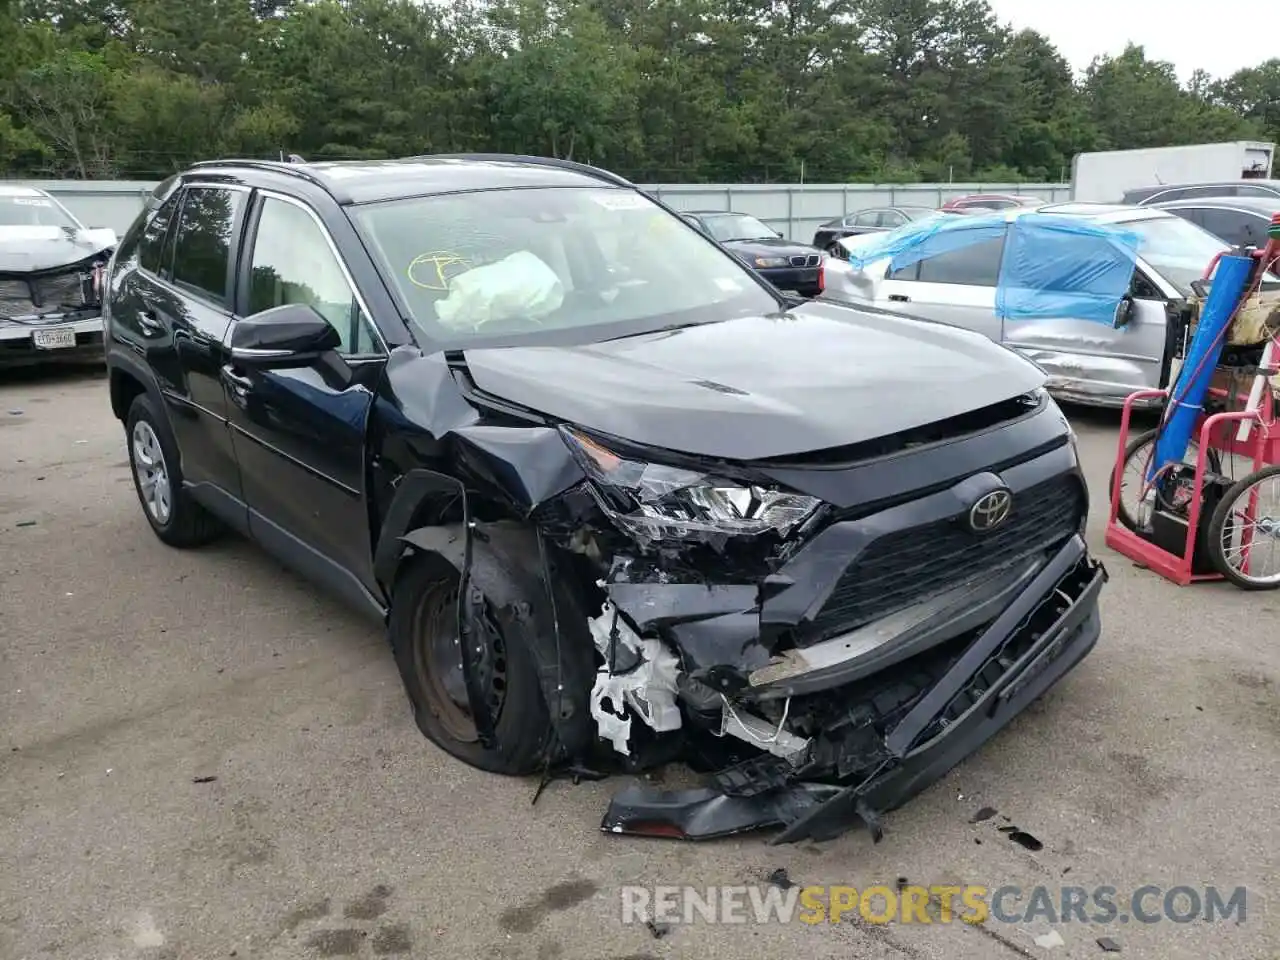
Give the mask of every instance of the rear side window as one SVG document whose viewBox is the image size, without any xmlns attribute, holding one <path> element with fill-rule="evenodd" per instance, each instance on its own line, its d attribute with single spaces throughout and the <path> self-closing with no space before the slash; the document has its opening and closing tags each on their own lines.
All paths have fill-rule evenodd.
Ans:
<svg viewBox="0 0 1280 960">
<path fill-rule="evenodd" d="M 1266 242 L 1266 221 L 1247 213 L 1221 209 L 1204 209 L 1199 212 L 1199 223 L 1207 230 L 1225 242 L 1232 244 L 1259 245 Z"/>
<path fill-rule="evenodd" d="M 1004 243 L 1002 236 L 940 254 L 907 267 L 890 275 L 888 279 L 911 280 L 933 283 L 993 287 L 997 285 Z"/>
<path fill-rule="evenodd" d="M 143 230 L 139 245 L 139 264 L 142 269 L 168 277 L 171 258 L 162 256 L 166 236 L 181 194 L 175 194 L 159 207 L 152 215 Z"/>
<path fill-rule="evenodd" d="M 1238 196 L 1265 197 L 1271 199 L 1280 199 L 1280 191 L 1273 187 L 1257 185 L 1248 185 L 1242 184 L 1236 188 Z"/>
<path fill-rule="evenodd" d="M 245 196 L 242 192 L 213 187 L 193 186 L 186 190 L 174 236 L 173 281 L 222 305 L 229 305 L 229 269 L 233 233 L 245 202 Z"/>
</svg>

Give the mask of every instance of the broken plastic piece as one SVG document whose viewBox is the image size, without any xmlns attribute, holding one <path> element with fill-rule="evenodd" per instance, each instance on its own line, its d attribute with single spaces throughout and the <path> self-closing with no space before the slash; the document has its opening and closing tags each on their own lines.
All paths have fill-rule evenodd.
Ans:
<svg viewBox="0 0 1280 960">
<path fill-rule="evenodd" d="M 1051 949 L 1056 947 L 1063 946 L 1065 942 L 1061 935 L 1055 930 L 1051 930 L 1049 933 L 1035 937 L 1034 941 L 1036 945 L 1046 949 Z"/>
<path fill-rule="evenodd" d="M 1101 937 L 1096 940 L 1097 945 L 1105 952 L 1121 952 L 1121 948 L 1118 942 L 1111 938 L 1107 937 Z"/>
<path fill-rule="evenodd" d="M 997 813 L 996 809 L 988 806 L 984 806 L 974 813 L 971 817 L 969 823 L 974 824 L 988 820 Z"/>
<path fill-rule="evenodd" d="M 778 868 L 771 873 L 768 878 L 768 882 L 772 885 L 784 890 L 789 889 L 794 885 L 789 876 L 788 871 L 784 868 Z"/>
<path fill-rule="evenodd" d="M 676 701 L 679 662 L 660 640 L 641 638 L 616 612 L 612 604 L 606 601 L 599 616 L 588 619 L 588 626 L 596 646 L 606 662 L 599 670 L 591 693 L 590 708 L 601 738 L 609 741 L 616 752 L 630 757 L 631 720 L 623 711 L 634 713 L 656 732 L 669 732 L 681 728 L 682 720 Z M 610 664 L 620 660 L 619 649 L 626 652 L 625 662 L 635 664 L 627 672 L 611 673 Z M 605 707 L 606 700 L 613 709 Z"/>
<path fill-rule="evenodd" d="M 613 797 L 601 825 L 602 832 L 620 834 L 690 840 L 713 839 L 795 822 L 810 810 L 820 806 L 839 792 L 839 788 L 820 784 L 800 783 L 781 790 L 748 798 L 728 796 L 712 788 L 665 791 L 639 785 L 626 788 Z"/>
</svg>

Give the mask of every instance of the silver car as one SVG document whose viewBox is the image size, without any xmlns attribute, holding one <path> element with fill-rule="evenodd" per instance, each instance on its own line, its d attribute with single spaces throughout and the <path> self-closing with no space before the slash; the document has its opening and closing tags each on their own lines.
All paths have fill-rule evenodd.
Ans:
<svg viewBox="0 0 1280 960">
<path fill-rule="evenodd" d="M 1192 294 L 1191 283 L 1200 278 L 1216 254 L 1228 249 L 1222 241 L 1187 220 L 1154 208 L 1081 203 L 1063 203 L 1040 207 L 1038 213 L 1079 216 L 1101 223 L 1120 224 L 1142 237 L 1131 292 L 1122 307 L 1128 314 L 1114 327 L 1083 319 L 1002 320 L 996 311 L 996 287 L 1004 249 L 1002 236 L 953 249 L 891 272 L 888 257 L 858 269 L 839 259 L 827 262 L 825 298 L 870 303 L 890 310 L 977 331 L 1035 361 L 1049 376 L 1048 388 L 1061 399 L 1100 406 L 1119 406 L 1135 390 L 1168 386 L 1172 375 L 1172 347 L 1166 325 Z M 858 237 L 840 242 L 853 251 L 869 239 Z M 1009 222 L 1029 211 L 1009 210 L 1004 217 Z M 974 227 L 989 231 L 990 227 L 976 222 Z"/>
</svg>

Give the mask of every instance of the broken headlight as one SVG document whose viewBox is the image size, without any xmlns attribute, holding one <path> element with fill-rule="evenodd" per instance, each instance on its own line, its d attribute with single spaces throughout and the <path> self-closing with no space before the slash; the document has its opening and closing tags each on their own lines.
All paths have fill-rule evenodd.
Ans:
<svg viewBox="0 0 1280 960">
<path fill-rule="evenodd" d="M 822 503 L 815 498 L 712 477 L 700 472 L 666 465 L 628 459 L 581 433 L 562 427 L 563 438 L 591 482 L 591 489 L 602 509 L 623 531 L 643 539 L 697 539 L 700 535 L 751 536 L 773 531 L 784 537 L 811 517 Z"/>
</svg>

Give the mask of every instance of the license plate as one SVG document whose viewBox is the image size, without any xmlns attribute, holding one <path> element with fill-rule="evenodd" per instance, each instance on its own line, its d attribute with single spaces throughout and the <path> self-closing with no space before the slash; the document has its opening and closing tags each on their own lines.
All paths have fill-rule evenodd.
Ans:
<svg viewBox="0 0 1280 960">
<path fill-rule="evenodd" d="M 33 331 L 32 335 L 34 347 L 41 349 L 53 349 L 74 348 L 76 344 L 76 335 L 74 330 L 47 329 Z"/>
</svg>

